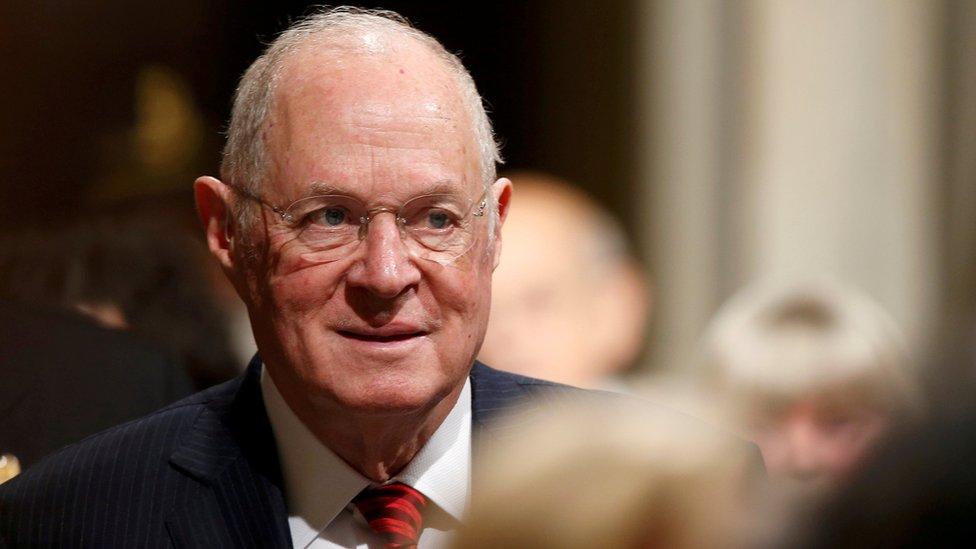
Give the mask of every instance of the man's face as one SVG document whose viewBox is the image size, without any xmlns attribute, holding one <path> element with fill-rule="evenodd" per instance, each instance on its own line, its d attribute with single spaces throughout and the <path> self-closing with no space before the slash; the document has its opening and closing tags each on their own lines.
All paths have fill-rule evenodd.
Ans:
<svg viewBox="0 0 976 549">
<path fill-rule="evenodd" d="M 844 399 L 822 395 L 810 395 L 784 406 L 767 407 L 753 414 L 751 433 L 761 450 L 770 476 L 774 478 L 787 478 L 810 488 L 825 488 L 835 485 L 863 460 L 882 435 L 887 431 L 890 422 L 886 414 L 852 398 Z"/>
<path fill-rule="evenodd" d="M 364 238 L 348 256 L 328 262 L 316 261 L 296 235 L 267 208 L 249 236 L 267 247 L 246 269 L 243 286 L 259 348 L 271 375 L 284 394 L 299 399 L 317 410 L 333 408 L 365 414 L 398 414 L 425 411 L 460 389 L 483 337 L 488 316 L 494 255 L 488 239 L 488 215 L 473 218 L 475 241 L 466 253 L 447 265 L 415 256 L 405 244 L 392 211 L 413 197 L 443 192 L 476 202 L 483 193 L 475 142 L 454 81 L 419 46 L 407 44 L 396 57 L 350 56 L 337 60 L 306 51 L 294 54 L 278 80 L 276 106 L 265 128 L 273 172 L 261 193 L 266 201 L 282 206 L 323 191 L 354 197 L 371 209 L 384 208 L 384 213 L 375 213 Z M 509 184 L 501 179 L 487 200 L 496 200 Z M 241 252 L 238 264 L 248 263 Z"/>
</svg>

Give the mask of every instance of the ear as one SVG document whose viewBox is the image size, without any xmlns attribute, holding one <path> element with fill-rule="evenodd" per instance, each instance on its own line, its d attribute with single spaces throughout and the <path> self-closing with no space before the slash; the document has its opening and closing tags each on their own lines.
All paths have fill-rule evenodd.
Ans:
<svg viewBox="0 0 976 549">
<path fill-rule="evenodd" d="M 495 233 L 494 237 L 493 256 L 493 270 L 498 266 L 500 259 L 502 240 L 502 236 L 501 229 L 508 215 L 513 187 L 512 182 L 508 179 L 503 177 L 498 179 L 492 186 L 492 193 L 498 209 L 498 220 L 494 229 Z"/>
<path fill-rule="evenodd" d="M 234 236 L 234 227 L 231 222 L 230 195 L 231 191 L 228 186 L 216 178 L 208 176 L 201 176 L 194 182 L 194 192 L 198 215 L 203 226 L 208 247 L 226 272 L 233 269 L 234 263 L 234 257 L 232 251 Z"/>
</svg>

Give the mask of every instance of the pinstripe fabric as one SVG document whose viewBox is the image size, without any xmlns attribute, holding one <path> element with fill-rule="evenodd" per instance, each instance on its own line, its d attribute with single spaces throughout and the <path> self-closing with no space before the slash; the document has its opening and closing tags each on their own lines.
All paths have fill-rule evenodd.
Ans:
<svg viewBox="0 0 976 549">
<path fill-rule="evenodd" d="M 476 436 L 475 444 L 489 444 L 503 439 L 520 425 L 523 419 L 528 420 L 551 409 L 552 406 L 562 406 L 566 400 L 561 397 L 570 396 L 577 398 L 593 398 L 618 400 L 620 395 L 596 391 L 587 390 L 496 370 L 476 361 L 470 375 L 472 384 L 472 420 Z M 496 423 L 491 420 L 503 412 L 517 417 L 519 422 L 509 421 Z"/>
<path fill-rule="evenodd" d="M 0 486 L 0 546 L 105 547 L 291 547 L 276 447 L 263 405 L 259 386 L 260 362 L 257 356 L 244 376 L 184 400 L 155 413 L 88 438 L 49 457 L 20 476 Z M 474 427 L 492 434 L 488 420 L 497 413 L 534 394 L 562 392 L 574 389 L 497 371 L 476 362 L 471 372 Z"/>
<path fill-rule="evenodd" d="M 8 546 L 99 547 L 209 547 L 290 546 L 275 447 L 263 408 L 258 384 L 259 362 L 254 361 L 245 376 L 194 396 L 147 416 L 88 438 L 53 455 L 0 488 L 0 536 Z"/>
</svg>

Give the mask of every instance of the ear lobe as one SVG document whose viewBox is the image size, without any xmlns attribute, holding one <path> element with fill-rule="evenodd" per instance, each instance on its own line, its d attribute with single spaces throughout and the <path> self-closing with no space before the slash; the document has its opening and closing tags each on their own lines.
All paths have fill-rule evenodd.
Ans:
<svg viewBox="0 0 976 549">
<path fill-rule="evenodd" d="M 194 192 L 198 215 L 203 226 L 208 247 L 224 269 L 231 269 L 234 263 L 231 249 L 233 245 L 233 224 L 231 218 L 231 210 L 229 204 L 229 190 L 226 185 L 219 180 L 209 176 L 201 176 L 194 182 Z"/>
<path fill-rule="evenodd" d="M 501 230 L 508 214 L 513 188 L 512 182 L 506 178 L 499 178 L 492 186 L 492 193 L 498 208 L 498 221 L 494 227 L 495 236 L 493 251 L 493 269 L 497 267 L 500 261 L 502 235 Z"/>
</svg>

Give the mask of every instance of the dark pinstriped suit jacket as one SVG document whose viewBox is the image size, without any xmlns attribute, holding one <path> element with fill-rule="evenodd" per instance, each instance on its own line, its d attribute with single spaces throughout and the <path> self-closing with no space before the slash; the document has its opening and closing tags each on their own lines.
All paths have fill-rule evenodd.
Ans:
<svg viewBox="0 0 976 549">
<path fill-rule="evenodd" d="M 0 546 L 131 547 L 291 547 L 276 447 L 264 408 L 259 385 L 260 361 L 256 358 L 243 376 L 169 406 L 146 417 L 100 433 L 64 449 L 0 487 Z M 471 371 L 473 427 L 481 436 L 494 434 L 485 423 L 493 414 L 537 393 L 553 394 L 579 390 L 507 373 L 476 363 Z"/>
</svg>

